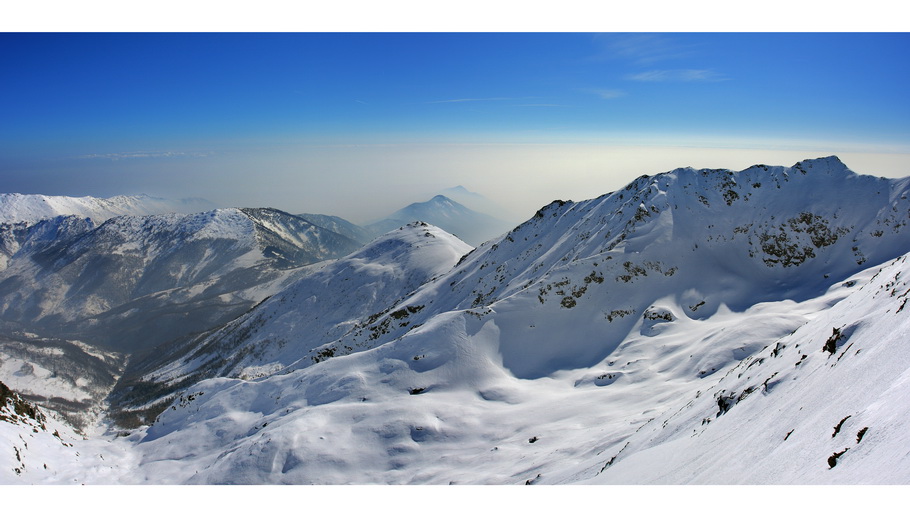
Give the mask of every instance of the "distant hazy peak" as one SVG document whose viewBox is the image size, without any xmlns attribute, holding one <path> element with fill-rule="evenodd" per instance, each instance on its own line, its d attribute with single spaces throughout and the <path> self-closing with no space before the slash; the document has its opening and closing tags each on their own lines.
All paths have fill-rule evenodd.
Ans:
<svg viewBox="0 0 910 518">
<path fill-rule="evenodd" d="M 461 185 L 456 186 L 448 188 L 440 192 L 445 193 L 451 195 L 464 195 L 474 197 L 483 197 L 481 194 L 471 191 Z"/>
<path fill-rule="evenodd" d="M 435 195 L 428 203 L 442 204 L 446 204 L 454 206 L 461 205 L 451 199 L 443 195 Z"/>
<path fill-rule="evenodd" d="M 443 204 L 459 208 L 463 208 L 466 210 L 470 210 L 459 203 L 441 194 L 439 194 L 425 202 L 415 202 L 402 209 L 402 211 L 407 210 L 410 208 L 416 208 L 435 205 L 439 205 Z"/>
</svg>

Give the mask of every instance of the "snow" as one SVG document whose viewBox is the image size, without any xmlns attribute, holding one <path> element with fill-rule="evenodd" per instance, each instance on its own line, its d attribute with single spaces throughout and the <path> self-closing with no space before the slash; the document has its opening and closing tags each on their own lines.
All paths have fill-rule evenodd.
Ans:
<svg viewBox="0 0 910 518">
<path fill-rule="evenodd" d="M 352 329 L 357 323 L 352 317 L 372 314 L 393 304 L 429 280 L 449 270 L 454 263 L 472 248 L 437 227 L 424 224 L 413 224 L 381 236 L 357 252 L 339 260 L 314 265 L 297 272 L 293 283 L 272 298 L 227 326 L 225 330 L 214 334 L 182 357 L 148 375 L 145 379 L 178 379 L 208 363 L 228 363 L 233 367 L 220 373 L 256 378 L 265 373 L 271 374 L 300 361 L 309 362 L 315 348 L 333 340 Z M 232 349 L 224 349 L 227 342 Z"/>
<path fill-rule="evenodd" d="M 152 456 L 136 468 L 149 473 L 149 481 L 203 483 L 239 482 L 256 483 L 502 483 L 590 481 L 592 475 L 577 479 L 581 467 L 596 460 L 598 469 L 642 425 L 660 420 L 661 413 L 672 414 L 698 391 L 706 392 L 717 380 L 668 372 L 665 377 L 656 376 L 662 367 L 675 364 L 674 358 L 727 344 L 730 338 L 714 334 L 719 329 L 737 327 L 734 336 L 753 333 L 761 320 L 777 318 L 774 306 L 767 304 L 748 314 L 718 313 L 718 321 L 688 321 L 678 333 L 699 332 L 704 337 L 673 351 L 677 333 L 652 338 L 648 349 L 634 343 L 618 351 L 599 367 L 606 367 L 611 361 L 622 376 L 612 384 L 600 386 L 577 383 L 580 379 L 604 372 L 598 369 L 564 371 L 549 377 L 522 380 L 509 375 L 497 360 L 494 347 L 499 332 L 491 319 L 484 322 L 464 312 L 445 314 L 397 341 L 367 352 L 334 359 L 303 369 L 253 382 L 223 378 L 204 381 L 186 391 L 199 396 L 164 413 L 135 448 Z M 843 293 L 833 293 L 786 311 L 791 314 L 818 312 Z M 788 334 L 773 325 L 765 331 L 766 344 Z M 162 463 L 174 466 L 162 472 Z"/>
<path fill-rule="evenodd" d="M 579 203 L 556 201 L 512 231 L 473 250 L 437 227 L 414 224 L 389 233 L 346 258 L 307 267 L 255 309 L 194 342 L 187 352 L 158 366 L 146 379 L 170 383 L 204 373 L 201 380 L 180 390 L 156 422 L 125 437 L 99 435 L 84 441 L 78 461 L 62 446 L 49 443 L 44 451 L 58 467 L 57 482 L 179 484 L 906 484 L 910 479 L 906 426 L 910 357 L 906 356 L 909 233 L 908 179 L 892 180 L 856 175 L 833 156 L 785 167 L 757 166 L 742 171 L 678 169 L 655 177 L 641 177 L 622 190 Z"/>
<path fill-rule="evenodd" d="M 910 379 L 910 361 L 905 353 L 908 320 L 901 309 L 906 299 L 907 255 L 880 267 L 873 268 L 858 276 L 865 283 L 836 305 L 779 342 L 784 350 L 772 356 L 773 344 L 729 371 L 724 378 L 704 392 L 704 397 L 677 410 L 657 417 L 651 424 L 632 436 L 625 454 L 593 481 L 604 483 L 840 484 L 847 483 L 880 484 L 906 483 L 910 476 L 910 468 L 906 461 L 910 453 L 904 434 L 909 407 L 905 395 Z M 714 395 L 720 392 L 742 394 L 745 388 L 759 387 L 720 416 Z M 831 353 L 822 350 L 835 327 L 850 335 Z M 828 461 L 834 453 L 846 450 L 832 468 Z M 884 289 L 883 279 L 896 282 L 891 291 Z"/>
<path fill-rule="evenodd" d="M 8 223 L 25 222 L 32 223 L 62 215 L 75 215 L 101 222 L 116 216 L 131 215 L 146 215 L 193 211 L 212 204 L 203 200 L 187 200 L 173 201 L 144 195 L 130 196 L 117 196 L 110 198 L 54 196 L 11 193 L 0 193 L 0 223 Z"/>
</svg>

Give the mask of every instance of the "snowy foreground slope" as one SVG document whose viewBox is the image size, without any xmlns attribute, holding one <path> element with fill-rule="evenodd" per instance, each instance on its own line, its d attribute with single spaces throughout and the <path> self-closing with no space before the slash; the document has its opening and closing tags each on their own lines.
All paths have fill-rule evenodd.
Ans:
<svg viewBox="0 0 910 518">
<path fill-rule="evenodd" d="M 579 474 L 574 467 L 570 479 L 608 483 L 690 483 L 811 484 L 824 483 L 907 484 L 910 480 L 910 444 L 907 437 L 910 412 L 910 321 L 907 304 L 910 291 L 910 261 L 906 255 L 866 271 L 831 290 L 831 301 L 837 304 L 796 330 L 743 361 L 679 407 L 655 416 L 620 445 L 603 452 L 612 459 Z"/>
<path fill-rule="evenodd" d="M 906 386 L 910 364 L 906 353 L 910 203 L 907 199 L 909 181 L 858 176 L 831 156 L 786 167 L 755 166 L 743 171 L 681 169 L 637 180 L 623 190 L 584 202 L 553 202 L 516 229 L 460 258 L 450 253 L 454 268 L 424 273 L 430 279 L 413 291 L 395 281 L 400 291 L 373 306 L 339 302 L 345 274 L 341 260 L 311 270 L 311 277 L 278 293 L 242 317 L 199 338 L 146 372 L 168 383 L 204 372 L 203 379 L 181 388 L 153 424 L 130 430 L 128 436 L 96 435 L 71 447 L 48 440 L 24 454 L 21 442 L 54 436 L 39 427 L 24 431 L 21 424 L 0 421 L 0 481 L 68 483 L 472 483 L 495 484 L 634 483 L 909 483 Z M 317 324 L 304 290 L 337 305 Z M 236 364 L 207 368 L 216 358 L 230 358 Z M 433 239 L 412 231 L 419 244 Z"/>
</svg>

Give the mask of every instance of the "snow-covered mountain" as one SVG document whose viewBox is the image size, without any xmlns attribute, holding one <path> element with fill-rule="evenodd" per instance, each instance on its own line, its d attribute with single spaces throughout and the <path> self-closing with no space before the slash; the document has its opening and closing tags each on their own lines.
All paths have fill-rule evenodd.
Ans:
<svg viewBox="0 0 910 518">
<path fill-rule="evenodd" d="M 438 195 L 427 201 L 411 204 L 379 221 L 366 225 L 367 229 L 378 234 L 386 232 L 414 221 L 423 221 L 439 227 L 456 236 L 467 243 L 476 246 L 484 241 L 498 236 L 507 231 L 512 226 L 491 216 L 474 211 L 442 195 Z"/>
<path fill-rule="evenodd" d="M 592 369 L 564 371 L 541 379 L 517 379 L 500 367 L 494 348 L 497 328 L 465 314 L 434 320 L 431 328 L 367 352 L 326 361 L 309 368 L 255 382 L 220 377 L 193 385 L 153 426 L 140 432 L 133 452 L 144 456 L 137 471 L 157 482 L 224 483 L 622 483 L 907 483 L 906 398 L 900 397 L 909 367 L 902 353 L 907 320 L 896 312 L 905 303 L 906 283 L 898 282 L 894 296 L 883 286 L 907 275 L 904 255 L 893 264 L 864 271 L 815 299 L 778 306 L 765 304 L 739 315 L 729 311 L 708 319 L 653 323 L 641 318 L 627 344 Z M 684 357 L 736 351 L 720 372 L 704 377 L 685 373 Z M 739 348 L 754 342 L 767 344 L 753 354 Z M 864 333 L 849 328 L 857 319 L 869 322 Z M 179 471 L 157 471 L 165 462 L 183 466 Z M 883 314 L 893 327 L 874 325 Z M 833 353 L 824 349 L 833 336 Z M 846 333 L 836 337 L 833 324 Z"/>
<path fill-rule="evenodd" d="M 334 353 L 327 348 L 314 355 L 313 350 L 351 331 L 362 315 L 371 315 L 396 303 L 428 281 L 448 271 L 471 247 L 438 228 L 422 223 L 414 223 L 381 236 L 356 252 L 336 261 L 327 261 L 301 271 L 294 283 L 226 326 L 179 344 L 168 344 L 133 365 L 113 396 L 116 417 L 121 420 L 126 416 L 145 413 L 140 409 L 152 408 L 176 391 L 200 380 L 220 376 L 255 379 L 284 370 L 305 359 L 307 364 L 332 357 Z"/>
<path fill-rule="evenodd" d="M 91 230 L 95 227 L 95 223 L 89 218 L 73 216 L 59 216 L 41 221 L 34 223 L 25 222 L 9 223 L 0 223 L 0 271 L 5 270 L 9 265 L 12 258 L 18 254 L 21 257 L 28 256 L 35 252 L 59 242 L 67 242 L 75 237 Z"/>
<path fill-rule="evenodd" d="M 764 301 L 803 300 L 822 294 L 831 284 L 867 266 L 893 258 L 910 248 L 907 190 L 910 180 L 891 180 L 855 175 L 834 157 L 796 164 L 793 168 L 757 166 L 741 171 L 681 169 L 652 177 L 641 177 L 621 191 L 579 203 L 555 201 L 499 240 L 479 247 L 448 274 L 379 318 L 372 327 L 385 332 L 376 340 L 369 335 L 347 336 L 332 348 L 360 350 L 400 337 L 406 331 L 395 325 L 393 313 L 408 305 L 425 307 L 414 323 L 450 310 L 497 310 L 497 326 L 509 325 L 500 345 L 504 366 L 520 377 L 540 377 L 562 369 L 585 366 L 603 358 L 625 338 L 637 319 L 651 310 L 660 312 L 660 300 L 672 296 L 691 318 L 706 318 L 724 307 L 739 312 Z M 836 203 L 846 193 L 867 203 Z M 586 333 L 565 333 L 576 326 Z M 522 316 L 509 319 L 513 307 Z M 558 318 L 549 317 L 555 307 Z M 589 335 L 600 337 L 593 344 Z"/>
<path fill-rule="evenodd" d="M 189 333 L 202 331 L 243 313 L 290 278 L 292 268 L 344 255 L 357 248 L 357 243 L 294 216 L 271 209 L 222 209 L 190 215 L 123 216 L 112 218 L 96 228 L 91 220 L 70 216 L 42 221 L 13 233 L 18 247 L 0 276 L 0 316 L 5 327 L 38 333 L 43 336 L 77 339 L 125 353 L 141 350 Z"/>
<path fill-rule="evenodd" d="M 298 216 L 320 227 L 325 228 L 339 234 L 349 238 L 361 244 L 365 244 L 372 240 L 376 235 L 372 232 L 364 228 L 337 216 L 319 214 L 305 213 L 303 214 L 298 214 Z"/>
<path fill-rule="evenodd" d="M 162 386 L 180 391 L 162 400 L 146 399 L 162 411 L 153 425 L 135 428 L 128 437 L 84 441 L 79 462 L 61 445 L 42 453 L 58 471 L 47 481 L 179 483 L 687 483 L 909 483 L 905 401 L 900 397 L 910 370 L 904 358 L 910 215 L 910 178 L 894 180 L 854 174 L 834 156 L 785 167 L 757 165 L 742 171 L 681 169 L 638 179 L 622 190 L 585 202 L 553 202 L 517 228 L 457 259 L 463 246 L 435 228 L 403 227 L 412 247 L 388 246 L 389 257 L 365 250 L 308 272 L 239 319 L 159 354 L 160 360 L 146 363 L 145 373 L 121 384 L 124 393 Z M 401 280 L 406 258 L 420 258 L 430 245 L 449 262 L 414 279 L 414 291 Z M 10 455 L 7 481 L 27 481 L 30 474 L 13 474 Z"/>
<path fill-rule="evenodd" d="M 196 198 L 177 200 L 170 200 L 143 195 L 122 195 L 109 198 L 57 196 L 34 194 L 0 193 L 0 223 L 17 223 L 22 222 L 31 223 L 60 216 L 73 215 L 91 219 L 99 223 L 116 216 L 133 215 L 148 215 L 174 213 L 194 213 L 213 209 L 214 205 L 207 200 Z"/>
</svg>

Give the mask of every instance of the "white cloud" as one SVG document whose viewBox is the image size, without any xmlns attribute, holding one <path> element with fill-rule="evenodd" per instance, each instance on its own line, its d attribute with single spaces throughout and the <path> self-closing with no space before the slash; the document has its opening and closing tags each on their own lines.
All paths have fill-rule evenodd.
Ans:
<svg viewBox="0 0 910 518">
<path fill-rule="evenodd" d="M 624 79 L 633 81 L 654 82 L 715 82 L 728 80 L 729 78 L 712 70 L 706 69 L 677 69 L 675 70 L 654 70 L 626 75 Z"/>
</svg>

